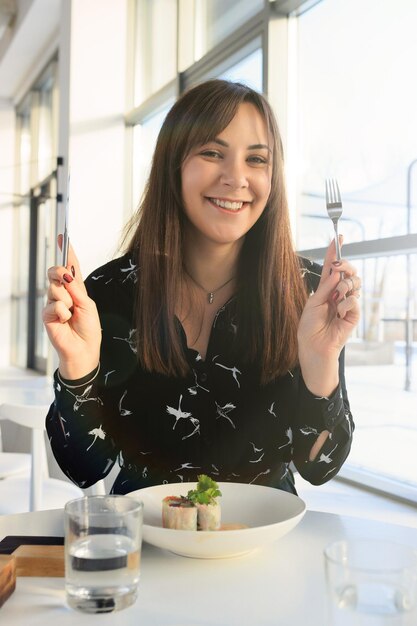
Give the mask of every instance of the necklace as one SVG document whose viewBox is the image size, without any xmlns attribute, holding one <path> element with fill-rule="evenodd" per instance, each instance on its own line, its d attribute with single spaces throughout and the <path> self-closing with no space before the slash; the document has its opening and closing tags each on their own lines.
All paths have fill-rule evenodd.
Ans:
<svg viewBox="0 0 417 626">
<path fill-rule="evenodd" d="M 200 283 L 196 281 L 192 275 L 185 269 L 186 273 L 197 286 L 206 293 L 209 305 L 213 303 L 215 294 L 232 281 L 235 277 L 236 276 L 233 276 L 224 283 L 215 289 L 210 291 L 207 291 Z"/>
</svg>

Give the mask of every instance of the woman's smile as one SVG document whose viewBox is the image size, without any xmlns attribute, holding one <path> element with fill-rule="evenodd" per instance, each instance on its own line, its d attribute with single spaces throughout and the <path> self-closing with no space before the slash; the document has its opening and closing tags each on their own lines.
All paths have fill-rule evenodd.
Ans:
<svg viewBox="0 0 417 626">
<path fill-rule="evenodd" d="M 221 210 L 227 213 L 237 213 L 241 211 L 245 208 L 249 208 L 250 201 L 244 200 L 225 199 L 223 198 L 208 197 L 207 200 Z"/>
</svg>

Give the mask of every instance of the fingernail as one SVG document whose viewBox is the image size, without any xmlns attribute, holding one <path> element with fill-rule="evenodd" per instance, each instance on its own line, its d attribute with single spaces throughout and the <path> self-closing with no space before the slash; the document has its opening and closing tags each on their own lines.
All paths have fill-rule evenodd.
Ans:
<svg viewBox="0 0 417 626">
<path fill-rule="evenodd" d="M 75 269 L 73 265 L 71 267 L 71 272 L 73 277 L 75 278 Z"/>
<path fill-rule="evenodd" d="M 68 283 L 71 283 L 73 281 L 73 277 L 72 276 L 68 274 L 64 274 L 63 277 L 64 281 Z"/>
<path fill-rule="evenodd" d="M 333 261 L 332 264 L 333 265 L 337 267 L 342 265 L 342 262 L 337 260 L 338 261 Z"/>
</svg>

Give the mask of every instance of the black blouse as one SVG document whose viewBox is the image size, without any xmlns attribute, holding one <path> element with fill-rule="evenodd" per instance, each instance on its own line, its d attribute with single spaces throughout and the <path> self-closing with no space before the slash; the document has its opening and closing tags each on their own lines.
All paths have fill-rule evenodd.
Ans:
<svg viewBox="0 0 417 626">
<path fill-rule="evenodd" d="M 303 477 L 314 484 L 321 484 L 335 476 L 349 453 L 354 428 L 344 382 L 343 352 L 340 361 L 340 384 L 331 397 L 315 397 L 306 387 L 298 367 L 265 386 L 258 384 L 259 374 L 254 366 L 247 366 L 232 347 L 238 321 L 236 317 L 236 298 L 231 298 L 217 313 L 213 323 L 205 361 L 196 350 L 187 347 L 185 332 L 182 337 L 191 371 L 185 378 L 174 378 L 144 371 L 139 365 L 136 354 L 133 308 L 137 270 L 132 258 L 126 255 L 95 270 L 86 280 L 87 293 L 96 301 L 102 327 L 101 364 L 98 371 L 78 381 L 64 381 L 55 373 L 55 400 L 46 417 L 46 427 L 55 458 L 66 475 L 79 486 L 86 488 L 107 475 L 116 461 L 121 467 L 111 492 L 123 494 L 140 488 L 168 482 L 195 482 L 199 473 L 206 473 L 216 480 L 262 484 L 295 492 L 291 461 Z M 302 271 L 311 291 L 318 285 L 321 267 L 303 259 Z M 309 460 L 309 453 L 318 435 L 326 429 L 331 433 L 314 462 Z"/>
</svg>

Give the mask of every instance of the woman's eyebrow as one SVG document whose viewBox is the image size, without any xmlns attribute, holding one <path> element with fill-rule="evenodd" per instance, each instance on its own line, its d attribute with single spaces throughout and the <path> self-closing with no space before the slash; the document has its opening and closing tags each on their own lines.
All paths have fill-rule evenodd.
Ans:
<svg viewBox="0 0 417 626">
<path fill-rule="evenodd" d="M 265 149 L 272 153 L 272 150 L 268 145 L 264 144 L 253 144 L 248 146 L 248 150 L 252 150 Z M 223 140 L 219 138 L 215 138 L 214 140 L 213 138 L 213 143 L 216 143 L 224 147 L 229 147 L 229 144 Z"/>
<path fill-rule="evenodd" d="M 251 150 L 253 149 L 257 149 L 255 150 L 261 149 L 265 149 L 272 153 L 272 150 L 268 145 L 264 144 L 254 144 L 247 147 Z"/>
</svg>

